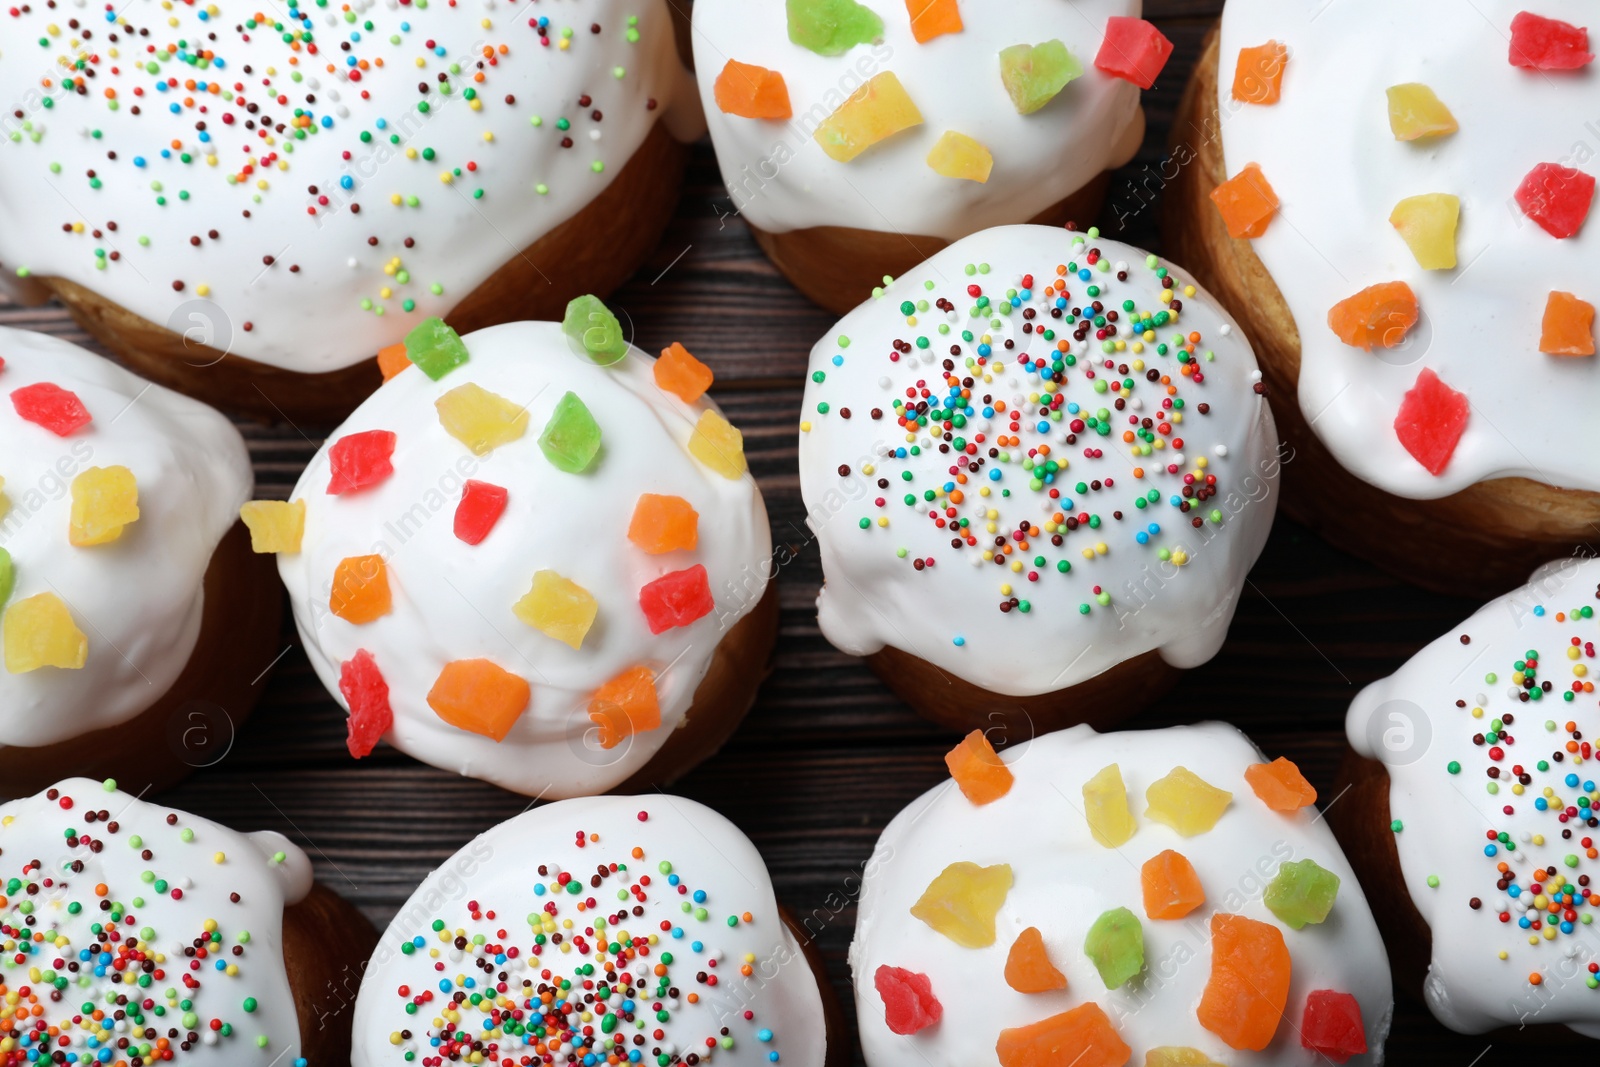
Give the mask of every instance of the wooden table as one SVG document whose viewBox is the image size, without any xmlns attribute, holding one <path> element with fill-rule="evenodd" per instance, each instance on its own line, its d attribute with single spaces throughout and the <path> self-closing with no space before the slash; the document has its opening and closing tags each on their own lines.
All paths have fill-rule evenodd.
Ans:
<svg viewBox="0 0 1600 1067">
<path fill-rule="evenodd" d="M 797 475 L 797 424 L 808 351 L 835 319 L 807 303 L 770 267 L 733 213 L 708 145 L 697 147 L 685 197 L 663 243 L 637 277 L 609 303 L 632 318 L 640 347 L 655 352 L 676 339 L 717 370 L 716 397 L 744 433 L 751 466 L 766 496 L 775 539 L 800 548 L 780 576 L 782 623 L 775 669 L 744 726 L 723 752 L 673 787 L 731 816 L 766 856 L 780 899 L 814 928 L 853 1030 L 847 952 L 855 920 L 852 887 L 882 828 L 905 804 L 946 777 L 942 757 L 954 739 L 920 720 L 857 661 L 834 650 L 818 633 L 813 605 L 822 569 L 805 529 Z M 277 828 L 307 848 L 322 881 L 358 905 L 381 928 L 428 872 L 476 834 L 524 809 L 526 799 L 425 766 L 385 746 L 358 763 L 344 750 L 345 714 L 317 682 L 286 616 L 282 658 L 266 681 L 261 707 L 238 732 L 224 760 L 201 770 L 167 798 L 173 804 L 242 829 Z M 1236 723 L 1270 754 L 1294 758 L 1327 798 L 1341 751 L 1345 707 L 1362 685 L 1387 674 L 1477 606 L 1411 589 L 1336 550 L 1282 518 L 1247 586 L 1227 646 L 1212 663 L 1187 675 L 1178 692 L 1134 721 L 1141 728 L 1213 718 Z M 1147 0 L 1147 14 L 1177 45 L 1158 86 L 1144 96 L 1150 131 L 1139 157 L 1115 176 L 1101 224 L 1107 235 L 1159 251 L 1160 166 L 1174 109 L 1203 36 L 1221 9 L 1221 0 Z M 244 424 L 262 497 L 284 499 L 330 427 Z M 1418 1005 L 1401 1000 L 1388 1048 L 1391 1063 L 1472 1064 L 1491 1044 L 1445 1031 Z M 0 323 L 45 331 L 95 348 L 58 307 L 23 309 L 0 304 Z M 1477 1064 L 1508 1062 L 1519 1053 L 1498 1043 Z"/>
</svg>

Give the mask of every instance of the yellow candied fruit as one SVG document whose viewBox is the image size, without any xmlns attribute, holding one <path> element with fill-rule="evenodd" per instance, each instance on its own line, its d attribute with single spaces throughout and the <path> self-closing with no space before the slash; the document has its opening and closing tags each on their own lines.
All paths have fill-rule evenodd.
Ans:
<svg viewBox="0 0 1600 1067">
<path fill-rule="evenodd" d="M 1455 195 L 1434 193 L 1408 197 L 1398 202 L 1390 215 L 1390 222 L 1405 241 L 1420 267 L 1425 270 L 1451 270 L 1457 266 L 1456 239 L 1461 202 Z"/>
<path fill-rule="evenodd" d="M 116 541 L 123 535 L 124 527 L 140 519 L 136 478 L 126 466 L 86 469 L 73 480 L 71 487 L 72 500 L 69 539 L 74 546 L 85 547 L 101 545 Z"/>
<path fill-rule="evenodd" d="M 526 407 L 484 389 L 474 383 L 466 383 L 451 390 L 436 400 L 435 405 L 441 424 L 447 432 L 468 447 L 475 455 L 485 456 L 501 446 L 521 438 L 528 429 L 529 417 Z"/>
<path fill-rule="evenodd" d="M 1091 834 L 1096 842 L 1107 848 L 1116 848 L 1127 842 L 1136 831 L 1137 825 L 1128 804 L 1125 785 L 1118 764 L 1112 763 L 1097 773 L 1083 786 L 1085 813 Z"/>
<path fill-rule="evenodd" d="M 1460 126 L 1449 109 L 1428 85 L 1417 83 L 1407 83 L 1388 87 L 1387 94 L 1390 124 L 1395 140 L 1406 141 L 1443 136 L 1457 132 Z"/>
<path fill-rule="evenodd" d="M 598 604 L 594 596 L 582 587 L 552 570 L 540 570 L 535 574 L 531 589 L 513 608 L 514 614 L 526 624 L 578 650 L 597 616 Z"/>
<path fill-rule="evenodd" d="M 304 499 L 291 502 L 271 501 L 249 501 L 241 507 L 240 517 L 250 531 L 253 551 L 258 554 L 294 554 L 300 551 L 304 530 L 306 507 Z"/>
<path fill-rule="evenodd" d="M 87 638 L 74 622 L 66 604 L 55 593 L 43 593 L 16 602 L 6 609 L 3 619 L 3 647 L 6 670 L 13 674 L 23 674 L 45 667 L 76 670 L 84 667 L 87 656 Z"/>
<path fill-rule="evenodd" d="M 849 162 L 873 146 L 904 130 L 922 124 L 923 116 L 893 72 L 886 71 L 878 74 L 853 94 L 817 128 L 814 138 L 830 158 L 840 162 Z"/>
<path fill-rule="evenodd" d="M 725 478 L 736 480 L 744 476 L 748 468 L 743 446 L 743 434 L 715 410 L 708 409 L 701 414 L 689 442 L 688 450 L 695 458 Z"/>
<path fill-rule="evenodd" d="M 943 177 L 986 183 L 992 171 L 994 162 L 992 154 L 987 147 L 970 136 L 952 130 L 944 133 L 926 157 L 928 166 Z"/>
<path fill-rule="evenodd" d="M 1013 881 L 1011 866 L 1004 864 L 983 867 L 964 861 L 950 864 L 933 880 L 911 910 L 911 914 L 959 945 L 970 948 L 984 948 L 996 941 L 995 916 L 1007 897 Z"/>
<path fill-rule="evenodd" d="M 1170 827 L 1186 838 L 1207 832 L 1213 828 L 1231 801 L 1232 794 L 1209 784 L 1186 768 L 1179 766 L 1163 778 L 1153 783 L 1147 790 L 1147 817 Z"/>
</svg>

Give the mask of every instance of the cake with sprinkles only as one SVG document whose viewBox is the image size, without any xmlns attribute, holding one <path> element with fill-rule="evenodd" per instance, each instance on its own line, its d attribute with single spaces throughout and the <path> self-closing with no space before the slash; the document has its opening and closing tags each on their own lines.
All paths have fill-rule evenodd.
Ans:
<svg viewBox="0 0 1600 1067">
<path fill-rule="evenodd" d="M 1009 723 L 1011 740 L 1074 723 L 1112 724 L 1165 691 L 1181 670 L 1209 661 L 1224 642 L 1245 578 L 1271 531 L 1280 461 L 1277 437 L 1249 343 L 1226 313 L 1164 260 L 1099 236 L 1038 225 L 990 229 L 955 243 L 849 314 L 813 348 L 800 425 L 801 486 L 826 575 L 817 610 L 823 635 L 844 652 L 862 656 L 913 708 L 954 729 Z"/>
<path fill-rule="evenodd" d="M 99 1067 L 131 1067 L 164 1062 L 192 1067 L 340 1067 L 349 1061 L 350 1015 L 336 992 L 371 949 L 375 932 L 356 910 L 313 880 L 311 865 L 303 851 L 276 832 L 241 833 L 192 815 L 148 803 L 119 790 L 115 782 L 73 778 L 31 797 L 0 806 L 0 942 L 6 955 L 0 978 L 0 1056 L 6 1064 L 93 1064 Z"/>
<path fill-rule="evenodd" d="M 1372 913 L 1338 844 L 1314 805 L 1318 794 L 1291 760 L 1267 758 L 1233 726 L 1210 723 L 1161 730 L 1099 734 L 1084 725 L 995 751 L 977 730 L 945 757 L 952 777 L 908 805 L 886 828 L 868 865 L 850 955 L 862 1045 L 868 1067 L 973 1065 L 1107 1067 L 1277 1067 L 1381 1063 L 1394 1005 L 1389 967 Z"/>
<path fill-rule="evenodd" d="M 218 412 L 142 379 L 60 338 L 0 327 L 0 795 L 19 796 L 44 788 L 65 773 L 121 776 L 132 788 L 171 783 L 186 771 L 221 759 L 261 690 L 257 683 L 276 656 L 281 597 L 269 567 L 252 557 L 236 511 L 251 494 L 254 476 L 239 432 Z"/>
<path fill-rule="evenodd" d="M 32 0 L 0 15 L 0 274 L 27 299 L 60 298 L 85 328 L 151 378 L 231 410 L 332 424 L 378 384 L 370 358 L 430 316 L 443 316 L 464 331 L 514 319 L 558 317 L 568 298 L 620 285 L 653 249 L 675 205 L 689 142 L 704 129 L 693 84 L 678 58 L 667 0 L 568 0 L 520 5 L 493 0 L 290 0 L 286 4 L 133 2 L 71 5 Z"/>
<path fill-rule="evenodd" d="M 574 300 L 563 322 L 513 323 L 460 336 L 436 319 L 413 330 L 389 380 L 322 446 L 287 502 L 256 501 L 244 510 L 258 551 L 276 552 L 304 645 L 319 676 L 349 712 L 349 751 L 366 757 L 381 737 L 420 760 L 533 796 L 566 797 L 671 780 L 718 748 L 749 709 L 776 640 L 777 605 L 769 526 L 761 494 L 749 473 L 740 434 L 705 394 L 713 373 L 678 343 L 654 359 L 629 345 L 615 316 L 593 296 Z"/>
<path fill-rule="evenodd" d="M 809 939 L 777 904 L 765 865 L 752 843 L 727 819 L 698 803 L 663 793 L 641 798 L 593 796 L 545 805 L 500 824 L 467 844 L 422 883 L 390 924 L 366 969 L 355 1010 L 353 1067 L 441 1066 L 448 1063 L 609 1065 L 843 1067 L 850 1057 L 831 989 Z"/>
<path fill-rule="evenodd" d="M 1532 566 L 1593 540 L 1600 520 L 1600 429 L 1592 411 L 1600 396 L 1594 356 L 1600 228 L 1591 216 L 1600 148 L 1600 87 L 1588 28 L 1596 9 L 1582 0 L 1496 1 L 1465 12 L 1451 0 L 1384 1 L 1228 0 L 1174 127 L 1166 226 L 1170 249 L 1239 317 L 1257 347 L 1285 437 L 1301 456 L 1286 484 L 1285 507 L 1334 543 L 1405 578 L 1441 591 L 1491 596 L 1520 584 Z"/>
<path fill-rule="evenodd" d="M 1058 224 L 1097 215 L 1112 171 L 1134 157 L 1145 132 L 1139 90 L 1152 88 L 1174 47 L 1141 13 L 1140 0 L 819 0 L 696 0 L 693 13 L 695 63 L 703 105 L 729 197 L 718 213 L 742 216 L 774 263 L 810 298 L 841 315 L 887 275 L 897 276 L 951 241 L 986 227 L 1027 222 Z"/>
<path fill-rule="evenodd" d="M 1505 1038 L 1538 1040 L 1570 1029 L 1588 1038 L 1600 1038 L 1600 956 L 1595 949 L 1594 919 L 1600 911 L 1600 791 L 1593 743 L 1600 721 L 1595 685 L 1600 624 L 1600 562 L 1590 560 L 1547 564 L 1524 586 L 1487 605 L 1416 655 L 1396 673 L 1363 689 L 1350 708 L 1346 728 L 1353 751 L 1343 770 L 1349 792 L 1328 814 L 1368 892 L 1390 902 L 1379 914 L 1402 990 L 1421 996 L 1440 1023 L 1463 1034 L 1500 1030 Z"/>
</svg>

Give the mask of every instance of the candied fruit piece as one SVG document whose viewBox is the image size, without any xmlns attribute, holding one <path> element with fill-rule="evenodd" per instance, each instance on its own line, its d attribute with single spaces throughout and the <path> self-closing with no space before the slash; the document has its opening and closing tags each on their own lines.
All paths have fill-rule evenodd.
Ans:
<svg viewBox="0 0 1600 1067">
<path fill-rule="evenodd" d="M 1144 948 L 1141 923 L 1129 909 L 1121 907 L 1103 912 L 1091 926 L 1085 938 L 1084 951 L 1096 968 L 1107 989 L 1119 988 L 1140 973 L 1144 966 Z"/>
<path fill-rule="evenodd" d="M 1273 1040 L 1286 1005 L 1291 976 L 1291 958 L 1280 931 L 1274 926 L 1238 915 L 1215 913 L 1210 920 L 1212 967 L 1196 1014 L 1201 1025 L 1236 1050 L 1262 1051 Z"/>
<path fill-rule="evenodd" d="M 705 566 L 698 564 L 692 567 L 667 574 L 644 585 L 640 590 L 639 602 L 652 634 L 659 634 L 673 628 L 687 626 L 710 613 L 715 606 Z"/>
<path fill-rule="evenodd" d="M 462 730 L 486 736 L 497 742 L 503 741 L 531 701 L 531 689 L 526 681 L 486 659 L 452 661 L 446 665 L 427 696 L 428 705 L 443 721 Z"/>
<path fill-rule="evenodd" d="M 464 543 L 475 546 L 483 542 L 494 528 L 507 506 L 508 490 L 503 487 L 481 481 L 468 479 L 464 484 L 462 496 L 454 516 L 454 535 Z"/>
<path fill-rule="evenodd" d="M 1245 777 L 1255 793 L 1269 809 L 1282 812 L 1292 812 L 1315 803 L 1317 796 L 1316 790 L 1305 778 L 1296 764 L 1284 757 L 1280 757 L 1269 763 L 1252 765 L 1245 770 Z"/>
<path fill-rule="evenodd" d="M 333 614 L 355 625 L 365 625 L 388 614 L 392 608 L 392 598 L 385 561 L 379 554 L 344 558 L 336 568 L 330 598 L 330 609 Z"/>
<path fill-rule="evenodd" d="M 250 532 L 253 552 L 260 554 L 294 554 L 300 552 L 304 532 L 306 505 L 302 499 L 290 502 L 274 501 L 250 501 L 241 506 L 240 517 Z"/>
<path fill-rule="evenodd" d="M 1415 294 L 1408 283 L 1397 281 L 1373 285 L 1335 304 L 1328 313 L 1328 325 L 1344 344 L 1370 351 L 1375 348 L 1391 348 L 1401 343 L 1420 317 L 1420 311 Z"/>
<path fill-rule="evenodd" d="M 1258 237 L 1265 233 L 1279 205 L 1278 197 L 1258 165 L 1252 162 L 1248 164 L 1236 175 L 1215 188 L 1209 196 L 1220 211 L 1229 235 L 1237 239 Z"/>
<path fill-rule="evenodd" d="M 563 472 L 577 474 L 587 470 L 600 450 L 602 437 L 600 428 L 587 407 L 575 393 L 568 391 L 558 402 L 538 441 L 539 447 L 549 462 Z"/>
<path fill-rule="evenodd" d="M 1302 1046 L 1318 1053 L 1341 1065 L 1354 1056 L 1365 1053 L 1368 1048 L 1359 1003 L 1351 993 L 1330 990 L 1314 990 L 1308 994 L 1300 1029 Z"/>
<path fill-rule="evenodd" d="M 1449 109 L 1428 85 L 1417 83 L 1407 83 L 1389 87 L 1386 91 L 1391 129 L 1396 140 L 1407 141 L 1444 136 L 1458 132 L 1459 125 Z"/>
<path fill-rule="evenodd" d="M 486 456 L 499 447 L 521 438 L 528 428 L 529 416 L 525 407 L 482 388 L 474 383 L 466 383 L 447 392 L 434 402 L 441 424 L 448 433 L 469 448 L 475 455 Z"/>
<path fill-rule="evenodd" d="M 820 55 L 830 57 L 842 55 L 857 45 L 872 43 L 882 37 L 884 28 L 882 20 L 873 11 L 854 0 L 785 0 L 789 41 Z"/>
<path fill-rule="evenodd" d="M 747 64 L 730 59 L 716 79 L 714 85 L 714 98 L 720 110 L 727 114 L 753 119 L 787 120 L 793 116 L 792 107 L 785 80 L 781 73 L 757 65 Z"/>
<path fill-rule="evenodd" d="M 921 45 L 942 35 L 961 32 L 964 27 L 956 0 L 905 0 L 914 38 Z"/>
<path fill-rule="evenodd" d="M 993 168 L 993 156 L 984 145 L 971 137 L 956 131 L 946 131 L 930 151 L 926 159 L 928 166 L 941 176 L 981 183 L 987 183 Z"/>
<path fill-rule="evenodd" d="M 894 72 L 884 70 L 854 93 L 817 128 L 813 137 L 827 155 L 838 162 L 849 162 L 874 145 L 906 129 L 920 125 L 925 120 Z"/>
<path fill-rule="evenodd" d="M 874 985 L 885 1006 L 885 1022 L 891 1032 L 900 1035 L 914 1034 L 939 1022 L 942 1016 L 942 1005 L 933 992 L 927 975 L 882 964 L 874 974 Z"/>
<path fill-rule="evenodd" d="M 1548 71 L 1580 69 L 1591 62 L 1595 56 L 1589 51 L 1588 29 L 1522 10 L 1512 19 L 1509 61 L 1513 66 L 1526 69 Z"/>
<path fill-rule="evenodd" d="M 522 622 L 575 649 L 580 648 L 597 615 L 598 603 L 595 597 L 581 586 L 552 570 L 545 569 L 535 572 L 529 592 L 514 605 L 513 612 Z"/>
<path fill-rule="evenodd" d="M 1455 195 L 1434 193 L 1408 197 L 1398 202 L 1392 212 L 1389 220 L 1407 244 L 1420 267 L 1426 270 L 1451 270 L 1457 266 L 1456 238 L 1461 202 Z"/>
<path fill-rule="evenodd" d="M 645 493 L 640 496 L 636 504 L 627 533 L 628 539 L 645 552 L 651 554 L 662 554 L 674 551 L 695 549 L 697 545 L 698 512 L 685 500 L 679 496 Z"/>
<path fill-rule="evenodd" d="M 613 365 L 625 357 L 629 349 L 620 321 L 600 299 L 592 295 L 582 295 L 570 301 L 565 310 L 562 326 L 564 332 L 593 363 L 602 366 Z"/>
<path fill-rule="evenodd" d="M 408 333 L 404 341 L 406 357 L 434 381 L 439 381 L 451 371 L 469 361 L 469 353 L 459 334 L 438 317 L 429 317 L 421 322 Z"/>
<path fill-rule="evenodd" d="M 996 752 L 982 731 L 975 729 L 945 756 L 945 762 L 955 782 L 969 801 L 976 805 L 984 805 L 999 799 L 1008 793 L 1014 781 L 1012 773 Z"/>
<path fill-rule="evenodd" d="M 1147 788 L 1147 817 L 1170 827 L 1186 838 L 1204 833 L 1212 829 L 1230 803 L 1232 794 L 1211 785 L 1184 767 L 1180 766 Z"/>
<path fill-rule="evenodd" d="M 1041 933 L 1037 927 L 1029 927 L 1020 934 L 1010 949 L 1004 971 L 1005 982 L 1015 991 L 1026 994 L 1042 993 L 1067 988 L 1067 978 L 1051 962 Z"/>
<path fill-rule="evenodd" d="M 4 607 L 9 600 L 15 586 L 15 570 L 12 558 L 6 549 L 0 546 L 0 608 Z"/>
<path fill-rule="evenodd" d="M 1184 1046 L 1164 1046 L 1147 1050 L 1144 1067 L 1224 1067 L 1209 1058 L 1206 1054 L 1195 1048 Z"/>
<path fill-rule="evenodd" d="M 949 865 L 932 881 L 911 910 L 912 915 L 957 944 L 969 948 L 982 948 L 993 944 L 996 938 L 995 916 L 1004 903 L 1013 882 L 1011 866 L 1004 864 L 982 867 L 970 862 L 960 861 Z"/>
<path fill-rule="evenodd" d="M 1541 163 L 1531 170 L 1515 193 L 1515 200 L 1526 215 L 1553 237 L 1563 240 L 1575 236 L 1583 227 L 1592 205 L 1597 179 L 1581 171 L 1552 163 Z"/>
<path fill-rule="evenodd" d="M 90 423 L 93 419 L 76 394 L 51 383 L 38 383 L 20 388 L 10 393 L 14 409 L 21 418 L 38 425 L 61 437 L 67 437 Z"/>
<path fill-rule="evenodd" d="M 656 729 L 661 725 L 660 709 L 654 673 L 645 666 L 634 666 L 624 670 L 596 690 L 588 706 L 589 717 L 599 729 L 599 741 L 603 749 L 611 749 L 633 734 Z"/>
<path fill-rule="evenodd" d="M 22 674 L 46 667 L 75 670 L 84 667 L 87 656 L 87 638 L 74 622 L 70 610 L 57 594 L 47 592 L 17 601 L 7 608 L 3 617 L 3 647 L 6 670 L 12 674 Z"/>
<path fill-rule="evenodd" d="M 79 547 L 90 547 L 114 542 L 122 536 L 125 526 L 136 522 L 140 516 L 138 488 L 134 474 L 125 466 L 88 468 L 74 478 L 71 487 L 70 544 Z"/>
<path fill-rule="evenodd" d="M 688 450 L 693 457 L 720 475 L 731 480 L 742 478 L 748 469 L 743 447 L 743 434 L 717 411 L 708 409 L 701 414 L 689 441 Z"/>
<path fill-rule="evenodd" d="M 1085 73 L 1082 64 L 1059 39 L 1053 39 L 1037 45 L 1023 43 L 1007 47 L 1000 52 L 1002 81 L 1018 113 L 1026 115 L 1039 111 L 1053 99 L 1071 82 Z"/>
<path fill-rule="evenodd" d="M 1423 368 L 1413 387 L 1406 393 L 1394 423 L 1395 433 L 1407 452 L 1435 476 L 1440 475 L 1447 466 L 1463 435 L 1470 416 L 1470 402 L 1466 396 L 1448 386 L 1429 368 Z"/>
<path fill-rule="evenodd" d="M 689 404 L 697 402 L 709 388 L 714 378 L 712 370 L 692 355 L 682 344 L 675 342 L 662 352 L 654 367 L 654 379 L 657 387 Z"/>
<path fill-rule="evenodd" d="M 1112 763 L 1096 773 L 1082 788 L 1086 818 L 1093 839 L 1104 847 L 1115 848 L 1127 842 L 1135 833 L 1137 825 L 1128 805 L 1126 790 L 1118 764 Z"/>
<path fill-rule="evenodd" d="M 1205 894 L 1195 869 L 1187 858 L 1174 850 L 1165 850 L 1144 863 L 1141 869 L 1141 887 L 1146 914 L 1150 919 L 1171 920 L 1183 918 L 1205 902 Z"/>
<path fill-rule="evenodd" d="M 1275 40 L 1270 40 L 1263 45 L 1241 48 L 1238 58 L 1231 93 L 1233 99 L 1238 102 L 1268 106 L 1276 104 L 1281 98 L 1281 84 L 1289 53 L 1287 46 Z"/>
<path fill-rule="evenodd" d="M 1028 1026 L 1003 1029 L 997 1041 L 996 1052 L 1001 1067 L 1122 1067 L 1132 1055 L 1131 1049 L 1120 1037 L 1105 1011 L 1094 1003 L 1087 1003 Z"/>
<path fill-rule="evenodd" d="M 1592 356 L 1596 352 L 1594 334 L 1595 307 L 1568 292 L 1553 291 L 1549 294 L 1542 322 L 1540 352 L 1560 356 Z"/>
<path fill-rule="evenodd" d="M 389 688 L 371 653 L 359 648 L 352 658 L 341 665 L 339 689 L 349 707 L 347 749 L 357 760 L 372 753 L 383 734 L 393 727 L 393 713 L 389 698 Z"/>
<path fill-rule="evenodd" d="M 1126 80 L 1145 90 L 1151 89 L 1174 50 L 1174 45 L 1156 26 L 1146 20 L 1134 17 L 1113 15 L 1107 18 L 1104 38 L 1093 65 L 1106 74 Z"/>
<path fill-rule="evenodd" d="M 1339 877 L 1308 858 L 1300 861 L 1281 863 L 1276 875 L 1265 891 L 1263 901 L 1278 919 L 1297 931 L 1308 924 L 1319 924 L 1327 918 L 1335 902 L 1340 881 Z"/>
<path fill-rule="evenodd" d="M 329 446 L 330 480 L 327 493 L 340 496 L 381 484 L 393 474 L 392 456 L 397 440 L 395 433 L 385 430 L 373 430 L 346 435 Z"/>
<path fill-rule="evenodd" d="M 377 363 L 385 383 L 412 366 L 404 341 L 386 347 L 380 350 L 377 356 Z"/>
</svg>

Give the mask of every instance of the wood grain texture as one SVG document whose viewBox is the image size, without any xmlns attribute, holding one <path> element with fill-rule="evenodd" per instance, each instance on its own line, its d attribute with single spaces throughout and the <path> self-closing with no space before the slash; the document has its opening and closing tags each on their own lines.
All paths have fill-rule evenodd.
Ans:
<svg viewBox="0 0 1600 1067">
<path fill-rule="evenodd" d="M 748 719 L 723 751 L 674 788 L 732 817 L 763 851 L 781 899 L 816 938 L 852 1030 L 854 1013 L 845 956 L 855 921 L 853 890 L 881 829 L 904 805 L 945 777 L 942 757 L 955 738 L 911 713 L 863 664 L 833 650 L 817 632 L 813 603 L 822 575 L 798 493 L 796 431 L 807 353 L 835 320 L 794 291 L 760 254 L 723 191 L 710 150 L 696 148 L 683 202 L 650 260 L 613 301 L 646 351 L 679 340 L 718 372 L 717 397 L 744 432 L 753 470 L 766 495 L 775 539 L 794 549 L 780 576 L 781 615 L 776 666 Z M 239 827 L 279 829 L 308 848 L 320 879 L 382 927 L 426 874 L 475 834 L 523 810 L 527 799 L 421 765 L 385 747 L 357 764 L 344 751 L 344 714 L 324 692 L 287 624 L 279 647 L 288 649 L 265 685 L 263 704 L 236 736 L 217 738 L 228 755 L 169 794 L 170 802 Z M 1476 605 L 1407 587 L 1281 518 L 1244 594 L 1227 646 L 1212 663 L 1185 676 L 1182 687 L 1130 724 L 1144 728 L 1213 717 L 1235 722 L 1267 751 L 1295 759 L 1329 800 L 1343 751 L 1343 712 L 1360 686 L 1387 674 Z M 1110 236 L 1158 249 L 1162 158 L 1184 83 L 1222 0 L 1148 0 L 1147 13 L 1177 45 L 1158 86 L 1144 96 L 1150 130 L 1139 157 L 1113 176 L 1101 224 Z M 244 424 L 263 497 L 285 498 L 327 427 Z M 1452 1035 L 1402 999 L 1389 1047 L 1389 1063 L 1469 1066 L 1492 1042 Z M 87 342 L 61 308 L 0 308 L 0 321 Z M 1526 1059 L 1498 1038 L 1478 1067 Z"/>
</svg>

